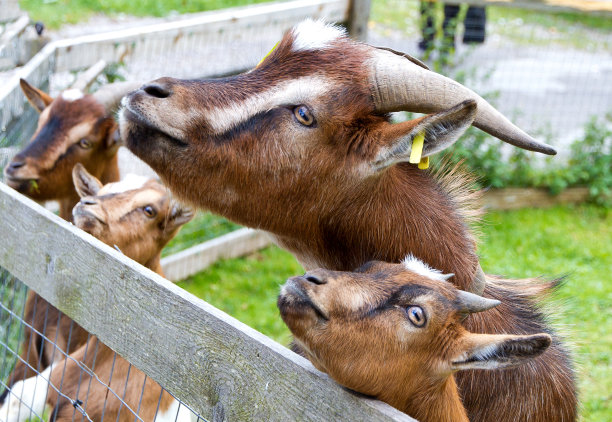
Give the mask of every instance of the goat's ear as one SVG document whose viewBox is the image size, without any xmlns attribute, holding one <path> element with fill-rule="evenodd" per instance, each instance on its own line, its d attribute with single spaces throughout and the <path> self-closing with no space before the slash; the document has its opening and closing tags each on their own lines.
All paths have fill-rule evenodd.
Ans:
<svg viewBox="0 0 612 422">
<path fill-rule="evenodd" d="M 163 222 L 165 230 L 170 231 L 176 229 L 190 221 L 194 217 L 194 213 L 192 209 L 177 203 L 173 203 L 171 211 L 167 219 Z"/>
<path fill-rule="evenodd" d="M 95 196 L 102 187 L 103 185 L 98 179 L 90 174 L 81 163 L 77 163 L 74 167 L 72 173 L 73 180 L 76 190 L 80 197 Z"/>
<path fill-rule="evenodd" d="M 121 146 L 121 140 L 118 126 L 113 117 L 108 117 L 108 116 L 100 119 L 97 124 L 99 133 L 101 132 L 101 134 L 104 140 L 104 146 L 108 152 L 115 153 L 117 149 Z"/>
<path fill-rule="evenodd" d="M 456 356 L 451 363 L 451 370 L 482 369 L 494 369 L 510 367 L 519 365 L 542 354 L 551 344 L 551 339 L 550 335 L 543 333 L 531 335 L 501 335 L 473 334 L 469 333 L 464 339 L 462 343 L 463 351 Z"/>
<path fill-rule="evenodd" d="M 31 85 L 24 79 L 20 79 L 20 84 L 21 88 L 29 102 L 34 108 L 39 113 L 43 111 L 54 99 L 44 92 L 36 88 Z"/>
<path fill-rule="evenodd" d="M 379 171 L 401 162 L 409 162 L 415 155 L 413 151 L 413 141 L 416 148 L 420 138 L 422 144 L 422 152 L 416 154 L 418 163 L 421 157 L 427 157 L 443 150 L 455 143 L 471 124 L 475 118 L 477 106 L 475 100 L 468 100 L 450 109 L 410 121 L 389 125 L 383 129 L 382 138 L 382 146 L 371 164 L 375 171 Z"/>
</svg>

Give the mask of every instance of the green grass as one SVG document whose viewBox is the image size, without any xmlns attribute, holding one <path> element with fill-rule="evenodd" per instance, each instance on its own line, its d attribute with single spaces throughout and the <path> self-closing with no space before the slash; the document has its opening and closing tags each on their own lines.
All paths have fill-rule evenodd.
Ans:
<svg viewBox="0 0 612 422">
<path fill-rule="evenodd" d="M 33 20 L 42 20 L 48 28 L 56 29 L 65 24 L 72 24 L 85 21 L 95 14 L 103 14 L 111 16 L 122 14 L 137 16 L 149 16 L 162 17 L 174 13 L 192 13 L 265 2 L 265 0 L 137 0 L 133 1 L 117 0 L 107 0 L 103 1 L 91 0 L 20 0 L 20 7 L 29 13 Z"/>
<path fill-rule="evenodd" d="M 183 226 L 176 237 L 162 250 L 162 255 L 167 256 L 203 242 L 230 232 L 241 227 L 241 226 L 223 218 L 206 212 L 199 212 L 191 221 Z"/>
<path fill-rule="evenodd" d="M 287 278 L 304 272 L 301 266 L 290 254 L 275 247 L 271 247 L 244 258 L 220 261 L 205 271 L 177 284 L 180 286 L 279 342 L 288 345 L 291 334 L 282 321 L 276 306 L 276 301 L 280 285 L 284 283 Z"/>
<path fill-rule="evenodd" d="M 567 280 L 555 296 L 555 302 L 560 302 L 561 313 L 555 318 L 563 327 L 570 341 L 575 344 L 575 355 L 578 363 L 579 385 L 583 410 L 583 421 L 612 421 L 612 364 L 611 360 L 612 338 L 610 327 L 612 319 L 612 210 L 588 205 L 574 207 L 562 206 L 544 210 L 534 209 L 488 213 L 479 228 L 482 233 L 480 252 L 482 266 L 486 272 L 515 277 L 547 276 L 552 277 L 567 275 Z M 289 333 L 280 318 L 275 304 L 279 286 L 290 276 L 303 273 L 302 269 L 290 254 L 273 247 L 245 258 L 218 262 L 209 269 L 179 284 L 184 288 L 283 344 L 288 345 Z"/>
</svg>

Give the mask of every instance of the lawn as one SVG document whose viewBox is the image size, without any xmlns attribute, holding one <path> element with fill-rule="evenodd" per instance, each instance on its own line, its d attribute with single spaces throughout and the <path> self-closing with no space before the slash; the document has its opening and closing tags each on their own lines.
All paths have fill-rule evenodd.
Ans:
<svg viewBox="0 0 612 422">
<path fill-rule="evenodd" d="M 612 210 L 589 205 L 572 207 L 567 205 L 544 210 L 534 209 L 488 213 L 478 228 L 482 231 L 480 253 L 482 265 L 486 272 L 516 277 L 544 276 L 548 277 L 567 276 L 567 280 L 552 299 L 558 313 L 555 320 L 575 348 L 584 421 L 608 421 L 612 419 L 611 395 L 612 391 L 612 334 L 609 329 L 612 318 L 612 285 L 610 281 L 612 265 Z M 239 259 L 220 261 L 207 270 L 183 281 L 179 285 L 283 344 L 288 345 L 290 335 L 280 318 L 275 303 L 279 287 L 289 276 L 300 274 L 304 271 L 291 255 L 275 247 L 271 247 L 247 257 Z"/>
</svg>

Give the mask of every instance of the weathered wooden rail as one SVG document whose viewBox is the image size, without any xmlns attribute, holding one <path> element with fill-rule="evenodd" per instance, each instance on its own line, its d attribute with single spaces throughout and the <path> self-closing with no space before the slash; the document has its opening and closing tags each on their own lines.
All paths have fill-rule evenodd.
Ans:
<svg viewBox="0 0 612 422">
<path fill-rule="evenodd" d="M 0 182 L 0 265 L 117 352 L 203 416 L 212 420 L 310 420 L 314 421 L 351 420 L 412 421 L 409 417 L 383 403 L 360 397 L 342 388 L 316 369 L 305 359 L 178 287 L 56 216 Z"/>
</svg>

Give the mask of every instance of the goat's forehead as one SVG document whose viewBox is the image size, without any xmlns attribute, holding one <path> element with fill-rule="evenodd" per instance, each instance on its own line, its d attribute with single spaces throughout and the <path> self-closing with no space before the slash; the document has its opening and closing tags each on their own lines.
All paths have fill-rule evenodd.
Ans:
<svg viewBox="0 0 612 422">
<path fill-rule="evenodd" d="M 99 196 L 106 195 L 122 193 L 132 190 L 136 190 L 144 187 L 145 185 L 150 179 L 146 177 L 133 174 L 128 174 L 125 178 L 118 182 L 110 183 L 102 187 L 98 193 Z"/>
</svg>

